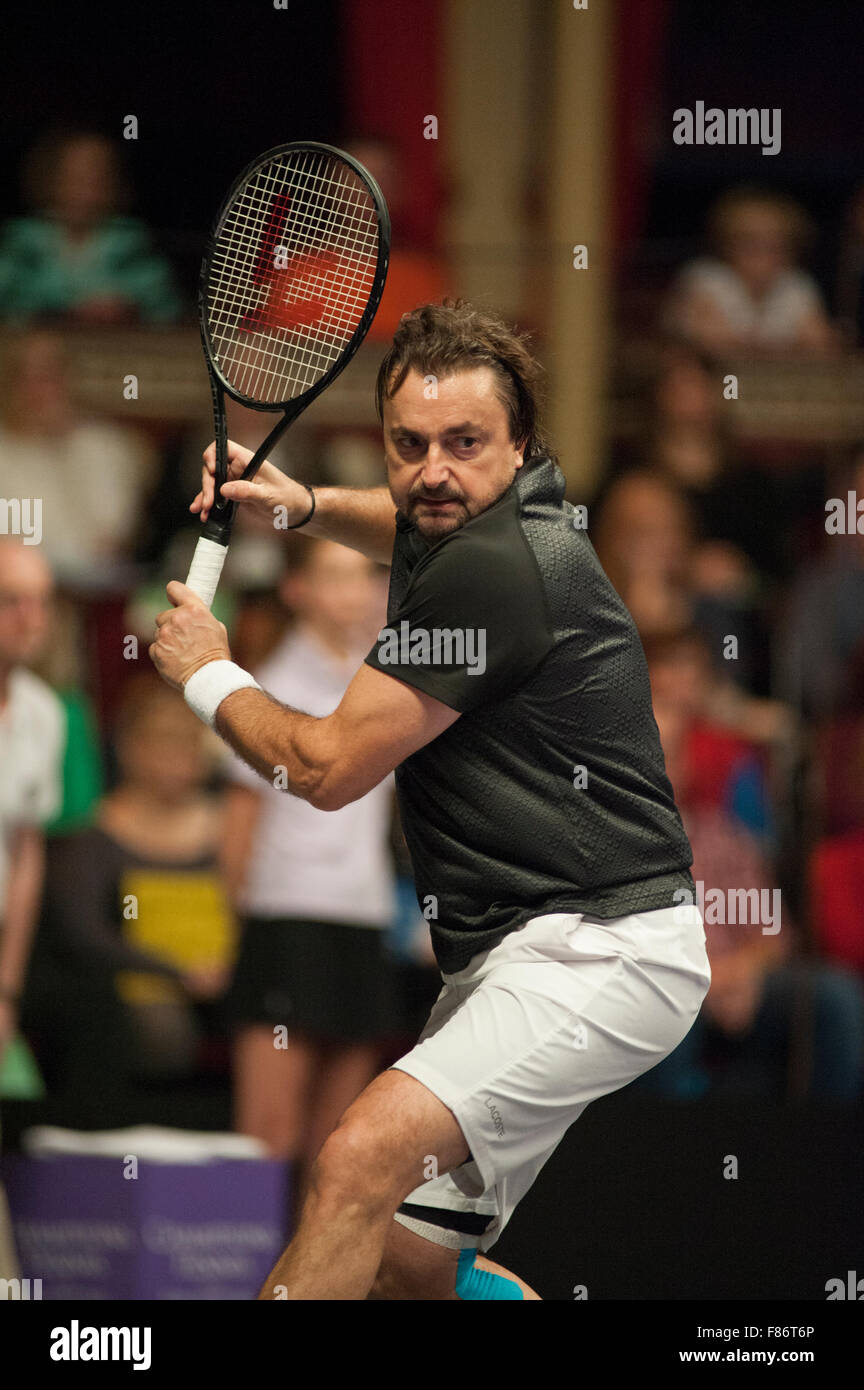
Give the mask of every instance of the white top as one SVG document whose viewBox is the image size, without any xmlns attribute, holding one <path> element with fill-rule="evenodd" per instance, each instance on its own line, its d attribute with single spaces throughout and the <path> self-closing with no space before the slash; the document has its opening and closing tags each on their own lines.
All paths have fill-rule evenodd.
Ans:
<svg viewBox="0 0 864 1390">
<path fill-rule="evenodd" d="M 666 321 L 670 328 L 688 327 L 682 321 L 683 302 L 696 294 L 712 299 L 731 328 L 736 331 L 750 336 L 755 343 L 773 345 L 794 342 L 803 324 L 815 313 L 824 311 L 822 296 L 813 278 L 798 268 L 780 272 L 763 299 L 754 299 L 745 283 L 733 268 L 719 259 L 705 257 L 693 261 L 682 270 L 674 286 Z"/>
<path fill-rule="evenodd" d="M 79 423 L 58 439 L 22 437 L 0 428 L 0 497 L 26 499 L 29 504 L 21 524 L 26 536 L 33 536 L 59 582 L 89 587 L 98 576 L 98 567 L 115 559 L 124 547 L 152 477 L 153 455 L 145 441 L 131 429 L 100 422 Z M 33 515 L 35 501 L 39 503 L 38 516 Z"/>
<path fill-rule="evenodd" d="M 393 872 L 388 841 L 393 781 L 392 774 L 365 796 L 332 813 L 319 810 L 303 800 L 271 786 L 232 754 L 228 774 L 233 781 L 261 792 L 262 806 L 254 835 L 240 908 L 249 915 L 306 918 L 384 928 L 391 926 L 395 908 Z M 263 689 L 285 704 L 320 718 L 334 712 L 363 659 L 365 650 L 341 662 L 306 630 L 291 630 L 255 675 Z"/>
<path fill-rule="evenodd" d="M 65 744 L 65 717 L 61 701 L 46 683 L 26 669 L 16 668 L 9 677 L 7 702 L 0 710 L 0 919 L 4 908 L 10 866 L 9 857 L 12 838 L 18 827 L 38 825 L 58 814 L 62 797 L 62 761 Z"/>
</svg>

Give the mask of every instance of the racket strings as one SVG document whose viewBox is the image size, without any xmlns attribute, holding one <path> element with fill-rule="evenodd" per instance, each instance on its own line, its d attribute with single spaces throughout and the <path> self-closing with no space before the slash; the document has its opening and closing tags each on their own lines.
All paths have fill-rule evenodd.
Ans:
<svg viewBox="0 0 864 1390">
<path fill-rule="evenodd" d="M 355 332 L 367 308 L 377 266 L 379 235 L 377 208 L 373 196 L 353 167 L 334 156 L 309 151 L 270 162 L 251 176 L 223 219 L 212 258 L 207 297 L 209 329 L 216 359 L 229 385 L 248 398 L 268 405 L 295 398 L 315 384 L 337 360 Z"/>
</svg>

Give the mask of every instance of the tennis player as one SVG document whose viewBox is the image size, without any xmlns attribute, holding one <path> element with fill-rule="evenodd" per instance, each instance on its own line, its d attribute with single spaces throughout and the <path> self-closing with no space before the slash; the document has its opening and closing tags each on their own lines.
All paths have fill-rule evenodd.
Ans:
<svg viewBox="0 0 864 1390">
<path fill-rule="evenodd" d="M 372 1082 L 345 1113 L 319 1153 L 296 1234 L 261 1290 L 262 1299 L 537 1299 L 523 1280 L 485 1258 L 540 1170 L 589 1101 L 624 1086 L 667 1056 L 691 1029 L 711 979 L 690 867 L 691 854 L 665 773 L 642 649 L 631 618 L 606 578 L 565 491 L 565 480 L 537 427 L 538 366 L 522 338 L 494 315 L 457 301 L 425 306 L 403 317 L 380 369 L 377 388 L 389 489 L 309 489 L 266 463 L 254 482 L 228 481 L 222 493 L 256 513 L 343 543 L 392 566 L 387 623 L 334 713 L 319 719 L 278 704 L 231 661 L 225 630 L 184 584 L 167 586 L 173 609 L 160 614 L 151 655 L 163 678 L 262 776 L 327 811 L 354 801 L 395 769 L 404 829 L 444 985 L 416 1047 Z M 191 509 L 206 517 L 213 502 L 214 446 L 205 453 L 204 484 Z M 236 480 L 250 454 L 232 444 L 231 473 Z"/>
</svg>

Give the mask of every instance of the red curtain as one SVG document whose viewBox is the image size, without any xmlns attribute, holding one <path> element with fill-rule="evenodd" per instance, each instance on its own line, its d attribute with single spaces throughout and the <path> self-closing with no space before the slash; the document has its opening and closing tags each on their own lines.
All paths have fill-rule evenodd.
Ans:
<svg viewBox="0 0 864 1390">
<path fill-rule="evenodd" d="M 403 194 L 398 211 L 399 228 L 406 244 L 431 250 L 437 243 L 443 182 L 438 140 L 424 138 L 424 120 L 429 116 L 443 117 L 440 83 L 441 51 L 444 39 L 442 5 L 435 0 L 343 0 L 342 12 L 344 68 L 343 89 L 349 133 L 387 137 L 398 150 L 403 174 Z"/>
<path fill-rule="evenodd" d="M 619 255 L 623 255 L 643 234 L 650 184 L 650 173 L 657 141 L 663 134 L 659 127 L 659 100 L 665 42 L 671 5 L 670 0 L 639 0 L 638 5 L 620 0 L 617 9 L 613 71 L 615 115 L 615 157 L 613 174 L 615 197 L 615 232 Z"/>
</svg>

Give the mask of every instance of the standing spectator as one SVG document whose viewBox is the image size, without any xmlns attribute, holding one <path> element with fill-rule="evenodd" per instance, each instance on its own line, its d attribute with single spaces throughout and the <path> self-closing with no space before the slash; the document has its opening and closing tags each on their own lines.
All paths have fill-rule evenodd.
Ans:
<svg viewBox="0 0 864 1390">
<path fill-rule="evenodd" d="M 54 815 L 59 807 L 63 742 L 63 715 L 59 701 L 47 685 L 25 668 L 36 658 L 47 635 L 52 584 L 46 564 L 36 548 L 3 536 L 0 540 L 0 1078 L 2 1082 L 3 1058 L 16 1034 L 18 1011 L 42 889 L 44 863 L 43 823 Z M 0 1187 L 0 1277 L 16 1277 L 15 1262 L 3 1191 Z"/>
<path fill-rule="evenodd" d="M 238 760 L 233 765 L 225 839 L 225 864 L 245 925 L 231 998 L 237 1029 L 235 1052 L 236 1128 L 263 1140 L 274 1156 L 298 1160 L 301 1189 L 310 1164 L 340 1116 L 375 1075 L 384 1039 L 394 1029 L 393 972 L 385 934 L 394 917 L 394 885 L 388 838 L 392 801 L 392 777 L 336 812 L 324 812 L 264 781 Z M 281 596 L 297 620 L 257 675 L 276 698 L 320 718 L 336 709 L 383 616 L 383 591 L 374 564 L 353 550 L 303 537 L 295 540 L 295 564 L 281 584 Z"/>
<path fill-rule="evenodd" d="M 202 1041 L 218 1022 L 210 1005 L 224 993 L 233 951 L 233 924 L 219 874 L 222 806 L 206 787 L 214 766 L 212 741 L 176 695 L 149 673 L 134 678 L 124 692 L 114 734 L 120 782 L 99 804 L 92 826 L 49 843 L 44 916 L 28 1012 L 45 1047 L 46 1062 L 60 1078 L 58 1084 L 79 1106 L 89 1099 L 94 1075 L 100 1102 L 114 1086 L 121 1096 L 131 1080 L 183 1077 L 195 1072 Z"/>
<path fill-rule="evenodd" d="M 785 195 L 744 186 L 723 194 L 712 211 L 709 224 L 716 255 L 699 258 L 684 267 L 674 286 L 665 317 L 665 328 L 716 354 L 755 354 L 778 355 L 793 353 L 826 354 L 836 346 L 836 336 L 827 317 L 822 297 L 814 279 L 796 264 L 811 234 L 807 217 L 795 201 Z"/>
<path fill-rule="evenodd" d="M 159 323 L 175 321 L 182 308 L 168 263 L 155 252 L 144 224 L 119 212 L 127 198 L 114 143 L 97 132 L 68 132 L 48 135 L 30 154 L 25 177 L 26 193 L 34 214 L 9 221 L 0 237 L 0 317 L 26 320 L 36 317 L 57 317 L 72 322 L 92 324 Z"/>
</svg>

